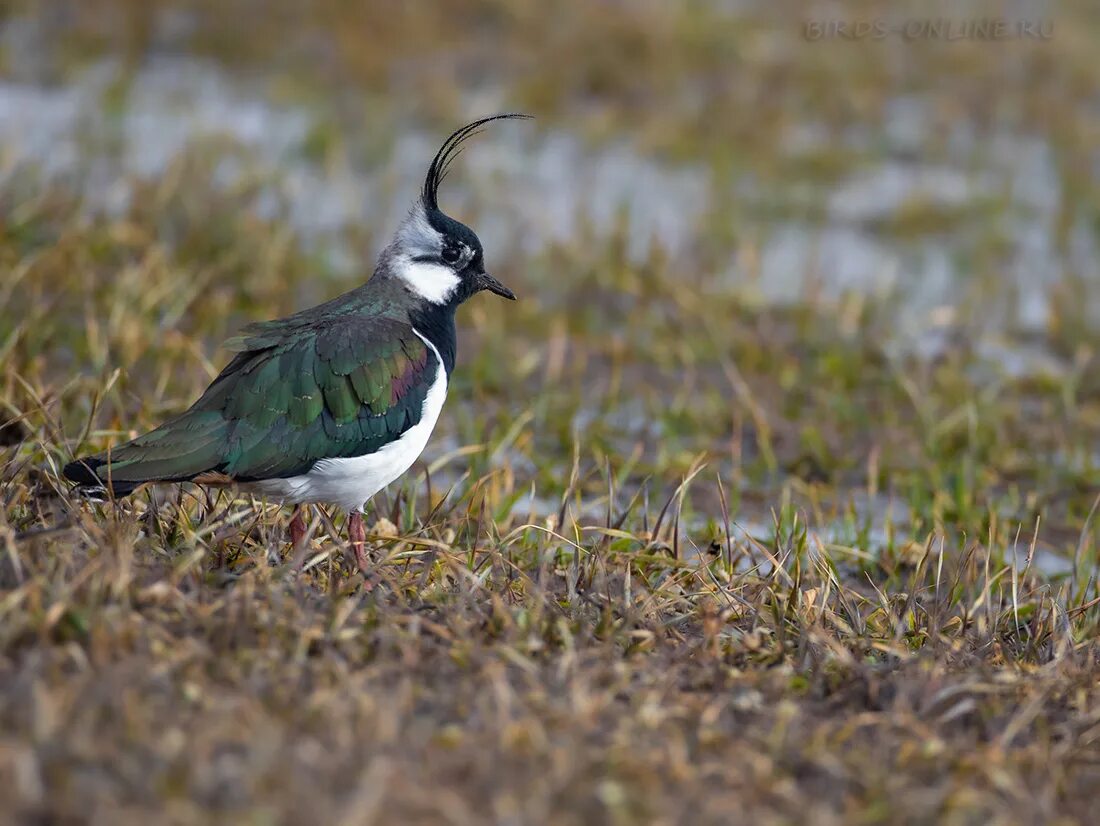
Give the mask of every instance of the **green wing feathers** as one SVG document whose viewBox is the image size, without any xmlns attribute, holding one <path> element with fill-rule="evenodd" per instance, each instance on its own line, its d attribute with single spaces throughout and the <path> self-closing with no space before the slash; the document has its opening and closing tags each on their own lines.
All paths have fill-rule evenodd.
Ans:
<svg viewBox="0 0 1100 826">
<path fill-rule="evenodd" d="M 442 365 L 407 322 L 345 315 L 309 325 L 290 319 L 250 326 L 229 344 L 238 354 L 188 411 L 143 435 L 106 453 L 70 464 L 64 473 L 81 484 L 110 483 L 117 493 L 125 493 L 144 481 L 181 481 L 214 471 L 241 481 L 300 475 L 322 458 L 362 456 L 374 452 L 419 422 L 425 397 Z"/>
</svg>

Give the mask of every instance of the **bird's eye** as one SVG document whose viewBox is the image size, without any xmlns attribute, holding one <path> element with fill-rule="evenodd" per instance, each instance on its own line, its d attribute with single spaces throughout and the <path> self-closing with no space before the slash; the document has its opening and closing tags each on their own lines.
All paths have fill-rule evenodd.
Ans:
<svg viewBox="0 0 1100 826">
<path fill-rule="evenodd" d="M 441 253 L 442 260 L 447 263 L 452 264 L 456 263 L 461 257 L 461 253 L 459 247 L 444 247 Z"/>
</svg>

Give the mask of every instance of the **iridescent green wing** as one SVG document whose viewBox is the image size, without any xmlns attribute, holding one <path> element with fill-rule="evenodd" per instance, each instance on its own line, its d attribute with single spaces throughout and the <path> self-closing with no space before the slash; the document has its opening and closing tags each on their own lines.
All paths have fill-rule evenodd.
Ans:
<svg viewBox="0 0 1100 826">
<path fill-rule="evenodd" d="M 374 318 L 368 323 L 354 317 L 337 318 L 321 328 L 298 333 L 292 340 L 266 347 L 243 365 L 224 394 L 223 416 L 230 425 L 224 458 L 224 473 L 241 480 L 291 476 L 303 473 L 320 459 L 371 454 L 419 422 L 425 398 L 441 367 L 428 346 L 407 323 Z"/>
<path fill-rule="evenodd" d="M 191 409 L 153 431 L 115 449 L 109 456 L 96 457 L 94 473 L 124 483 L 158 480 L 183 480 L 214 471 L 242 481 L 292 476 L 307 472 L 319 459 L 360 456 L 374 452 L 420 421 L 424 400 L 441 367 L 436 356 L 408 323 L 392 319 L 344 314 L 299 324 L 280 322 L 252 326 L 231 343 L 238 353 Z"/>
</svg>

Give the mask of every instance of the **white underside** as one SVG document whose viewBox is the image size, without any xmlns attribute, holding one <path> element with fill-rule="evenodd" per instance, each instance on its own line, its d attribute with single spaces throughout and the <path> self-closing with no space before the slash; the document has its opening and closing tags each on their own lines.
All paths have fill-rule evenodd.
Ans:
<svg viewBox="0 0 1100 826">
<path fill-rule="evenodd" d="M 417 332 L 435 356 L 438 365 L 436 377 L 425 398 L 420 421 L 395 440 L 371 454 L 359 457 L 324 459 L 317 462 L 307 473 L 298 476 L 250 483 L 248 487 L 258 493 L 290 503 L 323 503 L 336 505 L 350 512 L 360 510 L 377 493 L 407 471 L 421 454 L 437 421 L 445 400 L 447 388 L 447 375 L 438 351 L 430 341 Z"/>
</svg>

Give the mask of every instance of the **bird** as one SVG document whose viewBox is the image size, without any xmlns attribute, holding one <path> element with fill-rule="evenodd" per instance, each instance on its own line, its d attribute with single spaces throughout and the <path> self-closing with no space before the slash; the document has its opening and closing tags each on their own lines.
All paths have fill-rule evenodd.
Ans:
<svg viewBox="0 0 1100 826">
<path fill-rule="evenodd" d="M 123 498 L 147 483 L 194 483 L 210 486 L 233 486 L 295 507 L 289 528 L 293 545 L 299 547 L 307 532 L 301 509 L 313 504 L 335 505 L 348 513 L 347 530 L 358 568 L 367 573 L 363 511 L 374 495 L 404 474 L 421 454 L 440 415 L 456 359 L 456 309 L 482 290 L 515 301 L 515 293 L 486 271 L 482 243 L 471 228 L 440 211 L 438 190 L 465 142 L 493 121 L 531 117 L 514 111 L 482 118 L 460 127 L 444 141 L 430 163 L 419 197 L 379 256 L 372 276 L 357 288 L 321 304 L 283 318 L 247 325 L 225 344 L 235 355 L 192 406 L 149 432 L 100 453 L 71 461 L 62 470 L 78 495 Z"/>
</svg>

